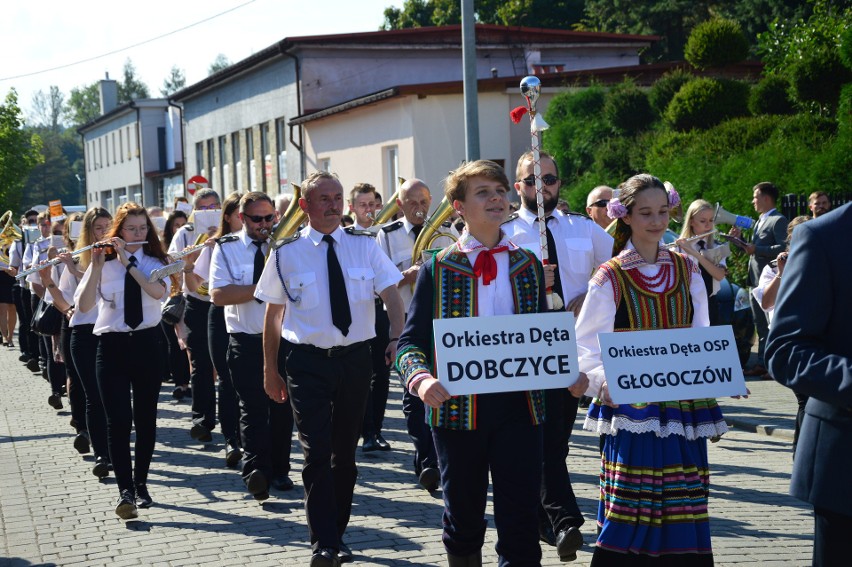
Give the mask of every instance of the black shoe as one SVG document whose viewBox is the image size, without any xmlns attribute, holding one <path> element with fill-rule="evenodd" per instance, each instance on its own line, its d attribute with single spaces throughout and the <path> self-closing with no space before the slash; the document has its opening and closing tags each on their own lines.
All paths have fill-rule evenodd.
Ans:
<svg viewBox="0 0 852 567">
<path fill-rule="evenodd" d="M 279 491 L 288 491 L 294 489 L 294 483 L 285 472 L 274 477 L 271 484 L 273 488 Z"/>
<path fill-rule="evenodd" d="M 380 450 L 385 451 L 390 451 L 391 447 L 389 443 L 384 439 L 380 432 L 375 435 L 374 439 Z"/>
<path fill-rule="evenodd" d="M 378 444 L 375 436 L 370 436 L 364 439 L 362 446 L 362 451 L 366 453 L 369 452 L 374 452 L 380 450 L 380 448 Z"/>
<path fill-rule="evenodd" d="M 577 527 L 570 527 L 559 532 L 556 539 L 556 548 L 561 561 L 566 562 L 577 560 L 577 552 L 583 545 L 583 535 Z"/>
<path fill-rule="evenodd" d="M 138 517 L 137 508 L 135 501 L 135 497 L 132 491 L 126 489 L 121 491 L 119 500 L 115 510 L 115 513 L 122 519 L 126 520 L 136 518 Z"/>
<path fill-rule="evenodd" d="M 38 359 L 34 358 L 30 358 L 27 360 L 26 367 L 34 373 L 38 373 L 42 371 L 39 365 Z"/>
<path fill-rule="evenodd" d="M 180 386 L 177 386 L 172 393 L 173 398 L 179 401 L 185 398 L 191 398 L 191 388 L 188 387 L 184 388 Z"/>
<path fill-rule="evenodd" d="M 154 504 L 153 500 L 150 495 L 145 484 L 136 484 L 136 502 L 139 508 L 149 508 Z"/>
<path fill-rule="evenodd" d="M 93 474 L 100 479 L 107 477 L 109 473 L 109 462 L 104 456 L 100 456 L 96 458 L 92 471 Z"/>
<path fill-rule="evenodd" d="M 419 475 L 419 484 L 425 489 L 430 492 L 438 489 L 440 484 L 440 472 L 435 467 L 425 467 Z"/>
<path fill-rule="evenodd" d="M 253 470 L 248 476 L 246 480 L 246 485 L 249 493 L 253 495 L 256 500 L 264 500 L 268 499 L 269 495 L 268 491 L 269 487 L 268 482 L 264 474 L 258 470 Z"/>
<path fill-rule="evenodd" d="M 30 358 L 28 354 L 24 353 L 23 353 L 19 356 L 18 360 L 21 362 L 27 363 L 28 362 Z"/>
<path fill-rule="evenodd" d="M 335 550 L 328 548 L 322 548 L 313 553 L 310 562 L 310 567 L 339 567 L 340 563 Z"/>
<path fill-rule="evenodd" d="M 79 432 L 75 437 L 73 445 L 75 449 L 80 454 L 86 454 L 90 452 L 90 443 L 88 434 L 85 432 Z"/>
<path fill-rule="evenodd" d="M 206 427 L 200 424 L 196 424 L 192 426 L 190 432 L 190 436 L 194 439 L 203 442 L 212 442 L 212 434 L 210 430 Z"/>
<path fill-rule="evenodd" d="M 346 544 L 341 541 L 339 545 L 339 549 L 337 553 L 337 558 L 340 564 L 354 561 L 353 560 L 353 554 L 350 548 Z"/>
<path fill-rule="evenodd" d="M 54 393 L 49 396 L 48 400 L 48 404 L 53 408 L 57 410 L 63 409 L 63 405 L 61 399 L 61 395 L 57 393 Z"/>
<path fill-rule="evenodd" d="M 232 468 L 236 468 L 238 464 L 242 457 L 242 453 L 241 449 L 234 444 L 228 443 L 226 450 L 225 461 L 227 467 Z"/>
<path fill-rule="evenodd" d="M 539 522 L 539 529 L 540 541 L 550 546 L 555 547 L 556 545 L 556 536 L 553 529 L 552 524 L 549 521 L 545 522 Z"/>
</svg>

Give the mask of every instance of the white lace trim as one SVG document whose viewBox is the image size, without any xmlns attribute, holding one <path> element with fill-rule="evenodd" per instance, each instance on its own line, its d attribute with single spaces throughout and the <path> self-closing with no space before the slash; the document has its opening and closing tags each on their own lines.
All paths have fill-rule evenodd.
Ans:
<svg viewBox="0 0 852 567">
<path fill-rule="evenodd" d="M 600 435 L 615 435 L 621 430 L 633 433 L 654 433 L 661 438 L 665 438 L 671 435 L 680 435 L 691 441 L 701 438 L 709 438 L 722 435 L 728 431 L 728 425 L 723 421 L 699 424 L 697 428 L 690 424 L 685 426 L 682 422 L 672 421 L 661 426 L 659 419 L 651 419 L 640 421 L 635 421 L 623 416 L 615 415 L 614 421 L 586 416 L 583 426 L 584 430 L 594 432 Z"/>
</svg>

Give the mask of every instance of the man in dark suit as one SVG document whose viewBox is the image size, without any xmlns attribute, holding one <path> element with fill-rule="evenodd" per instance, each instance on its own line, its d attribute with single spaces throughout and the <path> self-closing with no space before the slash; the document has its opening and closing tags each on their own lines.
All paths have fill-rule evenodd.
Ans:
<svg viewBox="0 0 852 567">
<path fill-rule="evenodd" d="M 838 244 L 852 242 L 852 204 L 847 204 L 814 220 L 796 227 L 776 306 L 766 352 L 772 376 L 780 383 L 809 396 L 795 457 L 791 485 L 791 495 L 814 505 L 815 528 L 813 566 L 849 565 L 849 535 L 852 531 L 852 483 L 847 481 L 852 466 L 852 453 L 849 449 L 852 436 L 852 343 L 848 335 L 849 323 L 852 319 L 852 298 L 847 290 L 852 277 L 852 264 L 835 252 Z"/>
<path fill-rule="evenodd" d="M 760 215 L 753 231 L 752 239 L 746 246 L 745 251 L 750 255 L 748 271 L 748 284 L 750 288 L 757 287 L 763 268 L 787 248 L 785 243 L 788 220 L 775 209 L 779 191 L 771 182 L 761 182 L 754 186 L 752 203 L 755 209 Z M 759 302 L 749 293 L 751 308 L 758 336 L 758 362 L 754 367 L 744 372 L 745 376 L 763 376 L 767 374 L 764 359 L 764 353 L 768 331 L 768 322 Z M 739 237 L 741 232 L 735 227 L 730 230 L 732 235 Z"/>
</svg>

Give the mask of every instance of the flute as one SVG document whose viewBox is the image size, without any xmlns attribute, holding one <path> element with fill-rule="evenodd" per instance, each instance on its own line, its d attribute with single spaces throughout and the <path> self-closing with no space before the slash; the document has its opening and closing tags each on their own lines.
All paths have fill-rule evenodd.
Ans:
<svg viewBox="0 0 852 567">
<path fill-rule="evenodd" d="M 22 271 L 15 276 L 16 280 L 20 280 L 31 274 L 42 270 L 47 267 L 58 265 L 62 261 L 58 256 Z M 113 245 L 112 241 L 101 241 L 79 249 L 71 253 L 71 257 L 76 256 L 86 251 L 96 248 L 101 248 L 112 247 Z M 138 245 L 147 244 L 147 241 L 142 241 L 140 242 L 136 242 L 126 243 L 126 245 Z"/>
<path fill-rule="evenodd" d="M 687 242 L 690 242 L 696 240 L 715 234 L 718 230 L 714 230 L 709 232 L 694 236 L 686 239 Z M 663 248 L 674 248 L 678 246 L 677 242 L 667 244 L 663 245 Z"/>
</svg>

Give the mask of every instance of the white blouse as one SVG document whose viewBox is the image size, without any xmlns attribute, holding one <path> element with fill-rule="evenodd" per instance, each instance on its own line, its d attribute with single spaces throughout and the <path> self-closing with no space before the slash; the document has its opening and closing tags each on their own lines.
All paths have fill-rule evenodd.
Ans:
<svg viewBox="0 0 852 567">
<path fill-rule="evenodd" d="M 608 279 L 595 277 L 589 283 L 588 292 L 576 324 L 579 361 L 579 369 L 588 376 L 589 385 L 585 395 L 596 398 L 606 378 L 604 372 L 598 337 L 599 333 L 613 333 L 617 306 L 614 300 L 614 291 Z M 684 256 L 691 271 L 689 285 L 693 306 L 693 314 L 692 327 L 709 327 L 708 302 L 704 283 L 696 262 L 688 256 Z M 671 262 L 668 252 L 661 248 L 656 264 L 644 264 L 637 268 L 645 277 L 652 277 L 658 275 L 662 265 Z M 663 282 L 650 290 L 657 292 L 661 292 L 668 288 L 671 282 Z M 628 241 L 624 251 L 635 250 L 632 241 Z"/>
</svg>

